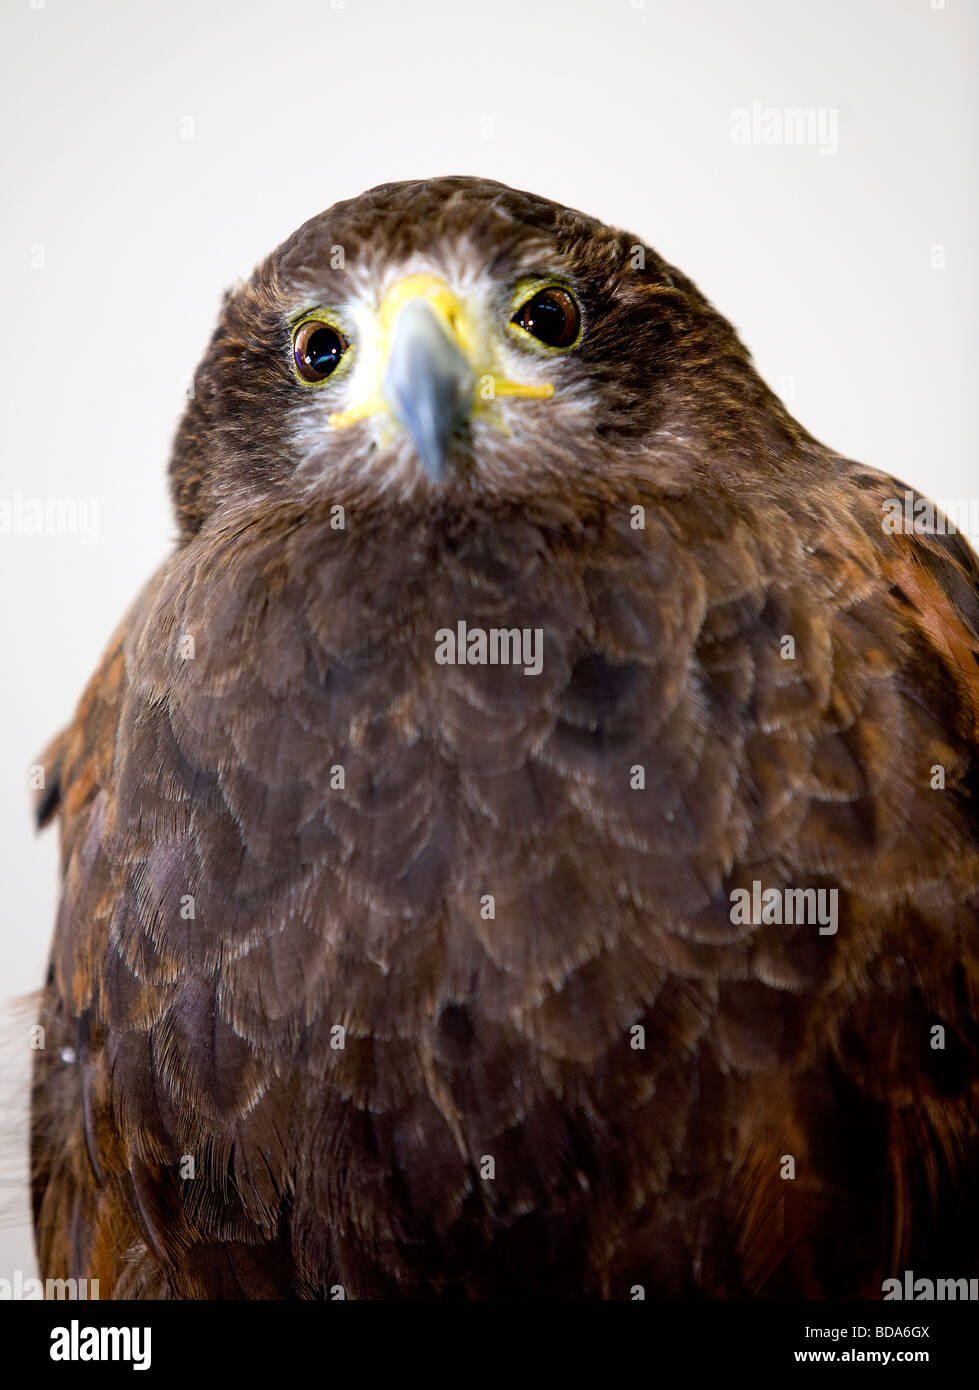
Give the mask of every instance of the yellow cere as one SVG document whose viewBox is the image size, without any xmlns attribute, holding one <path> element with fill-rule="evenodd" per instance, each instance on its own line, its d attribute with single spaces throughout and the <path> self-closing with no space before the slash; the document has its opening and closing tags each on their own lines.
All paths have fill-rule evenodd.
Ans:
<svg viewBox="0 0 979 1390">
<path fill-rule="evenodd" d="M 554 383 L 526 384 L 510 380 L 491 369 L 499 351 L 482 341 L 477 325 L 458 298 L 441 278 L 428 272 L 405 276 L 392 286 L 382 302 L 376 316 L 380 362 L 386 364 L 392 328 L 399 312 L 410 299 L 427 299 L 470 364 L 477 379 L 472 410 L 474 414 L 490 415 L 494 397 L 521 397 L 535 399 L 548 399 L 554 395 Z M 378 384 L 376 391 L 362 403 L 330 415 L 328 422 L 331 427 L 343 429 L 387 409 Z M 485 389 L 491 381 L 491 390 Z"/>
</svg>

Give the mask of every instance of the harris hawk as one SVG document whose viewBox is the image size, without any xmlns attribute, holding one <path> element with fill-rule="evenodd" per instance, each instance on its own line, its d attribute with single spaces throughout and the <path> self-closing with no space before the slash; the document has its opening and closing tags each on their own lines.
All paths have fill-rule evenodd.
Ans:
<svg viewBox="0 0 979 1390">
<path fill-rule="evenodd" d="M 170 469 L 180 540 L 119 627 L 69 726 L 48 750 L 39 821 L 61 821 L 61 896 L 41 1010 L 32 1107 L 34 1216 L 43 1275 L 99 1279 L 102 1298 L 430 1298 L 879 1297 L 887 1277 L 975 1273 L 977 907 L 979 903 L 979 565 L 954 529 L 895 524 L 903 483 L 838 456 L 808 435 L 761 380 L 735 332 L 687 278 L 631 236 L 553 202 L 482 179 L 455 177 L 383 185 L 312 218 L 227 297 L 177 434 Z"/>
</svg>

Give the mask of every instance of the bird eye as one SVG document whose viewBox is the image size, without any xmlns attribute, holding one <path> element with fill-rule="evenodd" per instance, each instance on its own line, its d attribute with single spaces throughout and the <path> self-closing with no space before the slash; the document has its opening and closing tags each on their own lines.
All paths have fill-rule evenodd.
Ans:
<svg viewBox="0 0 979 1390">
<path fill-rule="evenodd" d="M 556 349 L 565 349 L 574 345 L 578 339 L 581 325 L 581 317 L 577 303 L 569 291 L 561 286 L 551 286 L 535 292 L 513 315 L 511 322 L 548 347 Z"/>
<path fill-rule="evenodd" d="M 331 324 L 318 320 L 310 320 L 301 324 L 295 334 L 293 341 L 294 358 L 298 374 L 303 381 L 313 384 L 322 382 L 334 372 L 349 344 L 346 338 Z"/>
</svg>

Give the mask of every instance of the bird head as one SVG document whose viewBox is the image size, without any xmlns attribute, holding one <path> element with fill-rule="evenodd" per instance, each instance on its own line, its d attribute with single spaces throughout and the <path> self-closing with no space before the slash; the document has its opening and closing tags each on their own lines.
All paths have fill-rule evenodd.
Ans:
<svg viewBox="0 0 979 1390">
<path fill-rule="evenodd" d="M 558 204 L 490 181 L 453 177 L 383 185 L 310 219 L 227 297 L 217 330 L 196 374 L 193 394 L 177 437 L 171 473 L 182 530 L 191 535 L 212 514 L 244 498 L 313 496 L 350 502 L 423 495 L 494 495 L 521 499 L 578 488 L 606 488 L 620 471 L 655 460 L 665 483 L 703 463 L 705 433 L 731 431 L 764 389 L 735 333 L 688 280 L 635 238 Z"/>
</svg>

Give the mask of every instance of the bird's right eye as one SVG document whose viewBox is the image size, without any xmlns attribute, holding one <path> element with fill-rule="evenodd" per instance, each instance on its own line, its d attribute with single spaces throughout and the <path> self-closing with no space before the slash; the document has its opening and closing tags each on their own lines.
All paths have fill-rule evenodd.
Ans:
<svg viewBox="0 0 979 1390">
<path fill-rule="evenodd" d="M 309 384 L 318 384 L 326 380 L 336 369 L 349 346 L 349 342 L 335 326 L 322 320 L 306 320 L 296 329 L 293 340 L 293 351 L 296 371 L 302 381 Z"/>
</svg>

